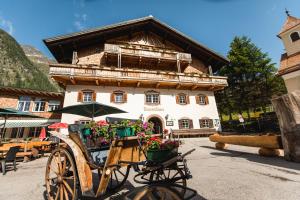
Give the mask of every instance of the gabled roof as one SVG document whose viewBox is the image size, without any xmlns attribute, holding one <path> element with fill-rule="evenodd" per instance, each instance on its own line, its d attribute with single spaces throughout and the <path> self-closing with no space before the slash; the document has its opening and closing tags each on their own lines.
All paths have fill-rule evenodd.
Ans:
<svg viewBox="0 0 300 200">
<path fill-rule="evenodd" d="M 215 67 L 214 71 L 221 67 L 225 65 L 229 62 L 227 58 L 219 54 L 196 41 L 185 35 L 177 30 L 158 20 L 151 16 L 141 18 L 127 21 L 119 23 L 98 28 L 96 28 L 70 34 L 57 36 L 56 37 L 48 38 L 43 40 L 46 45 L 54 56 L 58 62 L 64 63 L 70 63 L 72 59 L 72 53 L 74 49 L 98 43 L 105 42 L 106 40 L 136 31 L 144 30 L 147 31 L 147 30 L 152 31 L 157 34 L 163 36 L 168 40 L 188 51 L 194 54 L 194 56 L 201 57 L 204 61 L 208 60 L 211 65 Z"/>
<path fill-rule="evenodd" d="M 4 86 L 0 86 L 0 94 L 20 95 L 29 95 L 41 97 L 47 97 L 57 99 L 61 99 L 64 97 L 64 93 L 62 92 L 51 92 L 39 90 L 28 89 L 22 88 L 8 87 Z"/>
<path fill-rule="evenodd" d="M 289 15 L 288 16 L 282 28 L 281 29 L 280 34 L 279 32 L 278 37 L 282 37 L 280 35 L 285 32 L 296 26 L 300 24 L 300 19 L 297 18 Z"/>
</svg>

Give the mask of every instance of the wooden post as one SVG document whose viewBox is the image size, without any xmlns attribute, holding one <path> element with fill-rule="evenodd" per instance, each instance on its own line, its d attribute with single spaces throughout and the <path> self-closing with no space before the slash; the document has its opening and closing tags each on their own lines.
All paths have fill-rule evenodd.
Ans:
<svg viewBox="0 0 300 200">
<path fill-rule="evenodd" d="M 281 136 L 284 150 L 284 156 L 286 160 L 297 162 L 300 162 L 300 90 L 293 92 L 271 100 L 278 118 L 281 132 Z"/>
</svg>

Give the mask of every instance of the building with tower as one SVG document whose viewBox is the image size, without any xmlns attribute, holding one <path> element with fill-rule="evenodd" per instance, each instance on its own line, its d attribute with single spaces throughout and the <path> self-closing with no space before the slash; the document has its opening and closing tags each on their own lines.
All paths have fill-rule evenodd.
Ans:
<svg viewBox="0 0 300 200">
<path fill-rule="evenodd" d="M 214 91 L 221 90 L 227 86 L 227 78 L 214 75 L 217 70 L 228 64 L 228 60 L 224 57 L 153 17 L 149 16 L 103 27 L 66 35 L 45 39 L 45 43 L 58 62 L 57 64 L 50 64 L 50 74 L 65 90 L 64 106 L 94 101 L 114 106 L 129 112 L 112 116 L 150 121 L 154 123 L 155 131 L 161 133 L 164 129 L 168 129 L 189 134 L 203 134 L 220 130 L 220 122 L 214 95 Z M 62 122 L 71 123 L 84 123 L 89 119 L 74 115 L 62 114 Z"/>
<path fill-rule="evenodd" d="M 278 36 L 282 41 L 284 45 L 286 52 L 282 54 L 280 63 L 280 67 L 278 71 L 278 75 L 280 75 L 284 80 L 288 93 L 296 90 L 300 90 L 300 19 L 295 17 L 291 16 L 287 10 L 287 18 Z"/>
</svg>

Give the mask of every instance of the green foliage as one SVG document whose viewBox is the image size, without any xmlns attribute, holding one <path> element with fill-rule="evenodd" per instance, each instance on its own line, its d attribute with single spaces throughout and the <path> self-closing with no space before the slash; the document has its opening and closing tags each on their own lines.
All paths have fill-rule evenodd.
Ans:
<svg viewBox="0 0 300 200">
<path fill-rule="evenodd" d="M 40 70 L 38 66 L 34 64 L 27 58 L 22 49 L 15 39 L 8 34 L 4 31 L 0 29 L 0 75 L 1 77 L 0 82 L 0 86 L 7 86 L 33 89 L 49 91 L 57 91 L 57 87 L 54 86 L 49 80 L 47 75 Z"/>
<path fill-rule="evenodd" d="M 231 113 L 241 113 L 245 110 L 250 116 L 250 110 L 254 110 L 259 107 L 262 107 L 264 112 L 267 105 L 270 105 L 271 96 L 284 94 L 286 90 L 285 86 L 281 77 L 274 76 L 277 70 L 274 63 L 270 59 L 267 54 L 262 52 L 250 39 L 244 36 L 245 37 L 235 37 L 230 45 L 230 49 L 228 56 L 230 64 L 219 71 L 219 75 L 226 76 L 228 77 L 228 82 L 229 86 L 222 91 L 217 92 L 216 95 L 218 107 L 220 114 L 227 114 L 231 116 Z"/>
</svg>

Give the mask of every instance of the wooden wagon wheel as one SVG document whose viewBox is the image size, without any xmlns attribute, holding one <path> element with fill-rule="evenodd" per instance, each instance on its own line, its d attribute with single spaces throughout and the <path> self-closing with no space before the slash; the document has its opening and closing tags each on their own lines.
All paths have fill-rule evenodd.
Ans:
<svg viewBox="0 0 300 200">
<path fill-rule="evenodd" d="M 137 193 L 133 198 L 129 198 L 131 199 L 136 200 L 180 200 L 182 199 L 178 193 L 170 188 L 163 186 L 156 185 L 152 185 L 150 186 L 149 186 L 142 188 L 142 190 Z M 126 199 L 128 199 L 127 197 Z"/>
<path fill-rule="evenodd" d="M 53 151 L 48 160 L 46 169 L 46 173 L 45 177 L 47 194 L 49 200 L 77 200 L 77 180 L 76 169 L 75 164 L 71 155 L 67 150 L 62 148 L 58 148 Z"/>
<path fill-rule="evenodd" d="M 126 166 L 121 166 L 117 167 L 112 170 L 110 179 L 107 187 L 109 191 L 114 191 L 118 189 L 124 185 L 128 177 L 130 170 L 130 165 Z"/>
<path fill-rule="evenodd" d="M 181 186 L 183 187 L 177 188 L 176 189 L 179 193 L 183 197 L 186 191 L 186 187 L 187 183 L 186 182 L 186 178 L 184 174 L 181 169 L 176 166 L 177 167 L 169 168 L 162 168 L 158 170 L 154 171 L 151 172 L 149 178 L 150 182 L 160 182 L 166 184 L 176 184 Z"/>
</svg>

